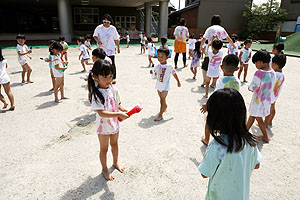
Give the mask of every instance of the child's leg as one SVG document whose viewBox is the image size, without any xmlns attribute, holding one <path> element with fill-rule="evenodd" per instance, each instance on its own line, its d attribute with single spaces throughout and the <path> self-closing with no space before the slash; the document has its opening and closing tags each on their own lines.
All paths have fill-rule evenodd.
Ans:
<svg viewBox="0 0 300 200">
<path fill-rule="evenodd" d="M 204 144 L 208 145 L 209 143 L 210 134 L 207 123 L 206 121 L 205 126 L 205 134 L 203 138 L 203 135 L 201 139 Z"/>
<path fill-rule="evenodd" d="M 64 56 L 65 54 L 65 61 L 67 62 L 68 61 L 67 52 L 65 52 Z"/>
<path fill-rule="evenodd" d="M 206 83 L 206 75 L 207 71 L 206 70 L 202 70 L 203 80 L 203 84 L 200 86 L 204 86 Z"/>
<path fill-rule="evenodd" d="M 194 70 L 193 66 L 192 68 L 191 66 L 190 69 L 193 74 L 194 75 L 195 75 Z"/>
<path fill-rule="evenodd" d="M 206 94 L 203 96 L 206 98 L 208 98 L 209 82 L 210 83 L 211 78 L 207 76 L 206 77 L 206 81 L 205 85 L 206 89 L 205 87 L 206 90 Z"/>
<path fill-rule="evenodd" d="M 191 59 L 192 55 L 192 49 L 189 49 L 189 55 L 188 59 Z"/>
<path fill-rule="evenodd" d="M 248 64 L 244 64 L 244 82 L 247 82 L 246 79 L 248 67 Z"/>
<path fill-rule="evenodd" d="M 218 77 L 215 78 L 214 76 L 212 86 L 214 89 L 216 87 L 216 83 L 218 79 Z"/>
<path fill-rule="evenodd" d="M 238 74 L 238 78 L 240 79 L 240 76 L 243 70 L 244 65 L 243 64 L 241 65 L 240 66 Z"/>
<path fill-rule="evenodd" d="M 84 62 L 85 62 L 84 59 L 81 59 L 81 63 L 83 68 L 83 71 L 81 72 L 86 72 L 86 70 Z"/>
<path fill-rule="evenodd" d="M 169 91 L 161 91 L 163 92 L 158 91 L 158 94 L 160 98 L 160 102 L 161 106 L 160 107 L 160 111 L 158 117 L 153 120 L 155 121 L 159 121 L 163 119 L 163 113 L 166 111 L 167 107 L 166 99 L 168 92 Z"/>
<path fill-rule="evenodd" d="M 60 86 L 62 81 L 62 77 L 56 77 L 55 80 L 55 86 L 54 90 L 55 102 L 60 103 L 62 102 L 58 99 L 58 89 Z"/>
<path fill-rule="evenodd" d="M 4 105 L 5 106 L 1 109 L 6 109 L 8 105 L 4 97 L 1 93 L 1 83 L 0 85 L 0 100 Z"/>
<path fill-rule="evenodd" d="M 270 115 L 265 118 L 265 126 L 268 127 L 269 125 L 272 126 L 272 121 L 276 113 L 275 106 L 275 101 L 272 105 L 271 103 L 270 114 Z"/>
<path fill-rule="evenodd" d="M 149 65 L 150 68 L 151 64 L 153 64 L 152 60 L 152 56 L 148 55 Z"/>
<path fill-rule="evenodd" d="M 22 66 L 22 83 L 25 83 L 25 78 L 26 68 L 26 64 Z"/>
<path fill-rule="evenodd" d="M 55 84 L 55 79 L 52 68 L 50 68 L 50 74 L 53 88 L 52 86 L 52 89 L 48 90 L 50 91 L 54 90 Z"/>
<path fill-rule="evenodd" d="M 249 130 L 253 124 L 255 120 L 255 117 L 251 116 L 249 116 L 246 126 L 247 130 Z"/>
<path fill-rule="evenodd" d="M 32 70 L 31 68 L 28 64 L 27 62 L 26 64 L 22 66 L 24 71 L 24 68 L 26 73 L 27 71 L 27 81 L 28 83 L 32 83 L 34 82 L 30 80 L 30 77 Z M 22 74 L 22 83 L 23 81 L 23 77 L 24 79 L 23 75 L 23 71 Z M 25 72 L 24 75 L 25 77 Z"/>
<path fill-rule="evenodd" d="M 118 141 L 119 133 L 114 134 L 110 135 L 110 141 L 111 149 L 113 157 L 113 164 L 117 170 L 118 170 L 122 173 L 124 172 L 125 168 L 125 167 L 121 165 L 118 161 Z"/>
<path fill-rule="evenodd" d="M 262 140 L 268 143 L 270 140 L 268 136 L 265 124 L 262 118 L 263 117 L 255 117 L 255 118 L 258 123 L 258 125 L 263 135 L 261 138 Z"/>
<path fill-rule="evenodd" d="M 14 110 L 15 108 L 14 101 L 14 97 L 10 87 L 10 83 L 5 84 L 3 85 L 5 92 L 7 95 L 9 99 L 11 105 L 10 110 Z"/>
<path fill-rule="evenodd" d="M 107 154 L 109 143 L 110 136 L 108 135 L 104 135 L 98 134 L 98 138 L 100 146 L 100 152 L 99 154 L 100 162 L 102 166 L 102 172 L 106 180 L 113 180 L 114 178 L 110 173 L 107 167 L 107 161 L 106 163 L 107 158 Z"/>
</svg>

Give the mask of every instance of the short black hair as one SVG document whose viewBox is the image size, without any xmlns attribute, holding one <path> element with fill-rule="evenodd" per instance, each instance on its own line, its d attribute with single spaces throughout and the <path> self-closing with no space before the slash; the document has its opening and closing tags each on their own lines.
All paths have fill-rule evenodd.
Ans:
<svg viewBox="0 0 300 200">
<path fill-rule="evenodd" d="M 48 43 L 49 47 L 50 46 L 55 42 L 57 41 L 54 40 L 49 40 Z"/>
<path fill-rule="evenodd" d="M 234 54 L 230 54 L 226 55 L 223 59 L 222 64 L 226 72 L 231 73 L 235 71 L 238 67 L 239 62 L 239 58 Z"/>
<path fill-rule="evenodd" d="M 185 19 L 183 18 L 181 18 L 178 25 L 181 26 L 185 26 Z"/>
<path fill-rule="evenodd" d="M 237 34 L 234 33 L 230 36 L 233 37 L 236 39 L 234 40 L 238 40 L 238 38 L 239 38 Z"/>
<path fill-rule="evenodd" d="M 170 52 L 169 49 L 165 48 L 161 48 L 163 49 L 158 49 L 157 52 L 159 53 L 163 53 L 167 56 L 169 56 Z"/>
<path fill-rule="evenodd" d="M 260 50 L 258 51 L 254 54 L 252 58 L 252 62 L 255 64 L 258 61 L 262 61 L 264 63 L 268 63 L 270 62 L 270 58 L 271 58 L 269 53 L 267 51 L 263 50 Z"/>
<path fill-rule="evenodd" d="M 161 43 L 163 44 L 167 43 L 167 38 L 161 38 Z"/>
<path fill-rule="evenodd" d="M 212 47 L 216 50 L 220 50 L 222 48 L 223 44 L 224 43 L 220 40 L 217 39 L 212 42 Z"/>
<path fill-rule="evenodd" d="M 247 43 L 252 43 L 252 39 L 247 39 L 244 41 L 244 45 L 249 44 Z"/>
<path fill-rule="evenodd" d="M 85 37 L 85 39 L 92 39 L 92 36 L 89 34 L 88 33 Z"/>
<path fill-rule="evenodd" d="M 16 39 L 24 39 L 25 41 L 25 35 L 21 34 L 18 34 L 16 37 Z"/>
<path fill-rule="evenodd" d="M 280 53 L 280 54 L 275 55 L 272 59 L 272 62 L 277 64 L 280 69 L 281 69 L 285 66 L 286 62 L 286 57 L 285 55 Z"/>
<path fill-rule="evenodd" d="M 284 47 L 284 43 L 280 43 L 282 42 L 275 44 L 273 45 L 273 49 L 277 49 L 279 53 L 283 53 Z"/>
<path fill-rule="evenodd" d="M 106 55 L 105 51 L 101 48 L 97 48 L 92 51 L 92 55 L 103 60 L 104 58 L 105 60 Z"/>
<path fill-rule="evenodd" d="M 221 19 L 220 15 L 214 15 L 211 19 L 211 25 L 220 25 L 221 23 Z"/>
<path fill-rule="evenodd" d="M 78 37 L 77 40 L 78 41 L 82 43 L 84 43 L 85 40 L 84 37 Z"/>
<path fill-rule="evenodd" d="M 65 41 L 65 37 L 63 36 L 59 36 L 59 41 Z"/>
<path fill-rule="evenodd" d="M 147 37 L 147 41 L 150 42 L 152 42 L 152 38 L 151 37 Z"/>
<path fill-rule="evenodd" d="M 203 37 L 203 34 L 200 34 L 199 37 Z"/>
<path fill-rule="evenodd" d="M 193 34 L 191 34 L 189 38 L 194 39 L 195 35 Z"/>
<path fill-rule="evenodd" d="M 234 44 L 236 42 L 236 38 L 233 36 L 231 36 L 231 40 L 233 41 Z"/>
</svg>

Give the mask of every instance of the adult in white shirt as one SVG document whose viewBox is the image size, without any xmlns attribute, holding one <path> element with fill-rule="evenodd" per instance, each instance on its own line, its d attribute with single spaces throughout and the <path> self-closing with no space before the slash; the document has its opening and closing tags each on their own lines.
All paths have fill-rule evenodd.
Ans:
<svg viewBox="0 0 300 200">
<path fill-rule="evenodd" d="M 105 14 L 102 18 L 102 20 L 103 24 L 97 26 L 94 32 L 93 36 L 94 38 L 97 42 L 98 46 L 102 48 L 110 59 L 112 60 L 112 63 L 116 68 L 115 63 L 115 45 L 117 45 L 117 52 L 120 53 L 120 46 L 119 37 L 120 37 L 116 29 L 112 24 L 113 24 L 113 20 L 111 16 L 109 14 Z M 112 78 L 116 79 L 116 72 Z"/>
</svg>

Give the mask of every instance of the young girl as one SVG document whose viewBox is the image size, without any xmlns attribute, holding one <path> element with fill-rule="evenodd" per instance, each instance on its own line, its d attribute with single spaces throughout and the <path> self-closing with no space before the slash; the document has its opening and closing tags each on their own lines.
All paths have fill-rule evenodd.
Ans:
<svg viewBox="0 0 300 200">
<path fill-rule="evenodd" d="M 233 45 L 229 43 L 228 45 L 227 43 L 228 53 L 229 54 L 235 54 L 236 56 L 236 49 L 235 42 L 236 42 L 234 37 L 231 37 L 233 44 L 234 42 L 234 47 Z"/>
<path fill-rule="evenodd" d="M 189 49 L 189 55 L 188 59 L 194 58 L 193 57 L 193 53 L 192 53 L 195 48 L 195 44 L 197 40 L 195 39 L 194 38 L 194 34 L 191 34 L 189 40 L 188 39 Z"/>
<path fill-rule="evenodd" d="M 77 43 L 80 47 L 79 49 L 81 53 L 80 52 L 79 59 L 80 61 L 81 59 L 81 63 L 83 68 L 82 72 L 86 72 L 85 64 L 88 65 L 93 65 L 93 64 L 88 62 L 90 58 L 87 48 L 84 44 L 84 39 L 83 37 L 79 37 L 78 39 L 77 37 Z"/>
<path fill-rule="evenodd" d="M 240 47 L 241 46 L 239 41 L 238 40 L 239 38 L 237 34 L 232 34 L 232 37 L 236 38 L 235 39 L 235 43 L 234 44 L 236 48 L 235 54 L 238 56 L 239 49 Z"/>
<path fill-rule="evenodd" d="M 269 66 L 270 58 L 270 54 L 266 51 L 259 50 L 255 53 L 252 59 L 252 61 L 255 65 L 258 70 L 254 73 L 253 79 L 248 89 L 253 92 L 252 99 L 249 108 L 249 117 L 247 123 L 247 129 L 249 130 L 254 122 L 256 120 L 261 131 L 263 136 L 259 138 L 268 143 L 270 139 L 269 139 L 264 121 L 263 122 L 263 117 L 267 117 L 270 113 L 271 101 L 272 100 L 271 95 L 272 94 L 276 76 L 275 73 Z"/>
<path fill-rule="evenodd" d="M 118 161 L 118 147 L 119 125 L 118 117 L 124 119 L 128 119 L 127 111 L 122 105 L 120 99 L 119 92 L 117 88 L 111 84 L 113 80 L 113 75 L 115 70 L 114 66 L 107 61 L 99 60 L 94 63 L 92 70 L 89 75 L 88 82 L 89 96 L 89 100 L 91 103 L 91 109 L 97 113 L 96 117 L 97 125 L 97 130 L 98 138 L 100 145 L 100 151 L 99 155 L 102 168 L 102 173 L 106 180 L 113 180 L 114 178 L 110 173 L 107 167 L 107 153 L 109 144 L 111 145 L 111 149 L 113 157 L 113 164 L 116 169 L 123 173 L 125 169 Z"/>
<path fill-rule="evenodd" d="M 54 91 L 55 101 L 56 103 L 60 103 L 62 102 L 58 97 L 58 89 L 60 89 L 61 97 L 61 99 L 68 99 L 68 98 L 64 96 L 64 72 L 67 68 L 67 66 L 65 67 L 64 68 L 63 63 L 60 56 L 60 53 L 62 50 L 63 49 L 61 44 L 57 42 L 54 42 L 51 47 L 52 53 L 52 68 L 53 74 L 55 78 L 55 84 Z"/>
<path fill-rule="evenodd" d="M 275 55 L 284 54 L 284 43 L 276 43 L 278 44 L 274 44 L 273 47 L 271 56 L 270 65 L 269 63 L 271 69 L 272 67 L 272 60 Z"/>
<path fill-rule="evenodd" d="M 91 52 L 92 50 L 91 45 L 90 41 L 91 43 L 92 37 L 92 36 L 88 34 L 85 36 L 85 40 L 84 44 Z"/>
<path fill-rule="evenodd" d="M 240 68 L 238 73 L 238 77 L 240 80 L 240 76 L 243 70 L 244 70 L 244 78 L 243 82 L 247 82 L 246 78 L 247 74 L 248 67 L 248 63 L 251 57 L 251 54 L 252 50 L 250 48 L 252 44 L 252 40 L 248 39 L 244 41 L 244 47 L 241 51 L 239 56 L 240 64 Z"/>
<path fill-rule="evenodd" d="M 13 111 L 15 108 L 14 101 L 14 97 L 10 87 L 10 79 L 6 71 L 7 66 L 8 68 L 7 61 L 3 56 L 2 54 L 2 50 L 0 47 L 0 101 L 3 102 L 4 105 L 2 109 L 6 109 L 8 105 L 4 97 L 1 93 L 1 86 L 5 87 L 4 88 L 4 90 L 8 97 L 11 105 L 9 109 L 9 110 Z"/>
<path fill-rule="evenodd" d="M 161 44 L 160 49 L 169 49 L 169 46 L 167 44 L 167 38 L 161 38 Z"/>
<path fill-rule="evenodd" d="M 260 154 L 256 145 L 256 139 L 246 128 L 245 120 L 246 116 L 246 107 L 242 96 L 236 89 L 226 88 L 214 92 L 209 99 L 207 103 L 207 123 L 210 134 L 215 138 L 208 147 L 204 158 L 198 169 L 200 172 L 203 178 L 209 178 L 208 188 L 205 200 L 216 199 L 238 199 L 249 200 L 250 184 L 250 176 L 253 170 L 259 168 L 261 159 Z"/>
<path fill-rule="evenodd" d="M 48 91 L 53 91 L 55 86 L 55 78 L 53 74 L 52 67 L 52 52 L 51 54 L 52 50 L 51 48 L 52 44 L 56 41 L 54 40 L 49 40 L 48 46 L 49 48 L 49 53 L 48 58 L 41 58 L 43 61 L 44 59 L 44 61 L 49 63 L 50 72 L 50 76 L 52 81 L 52 88 Z"/>
<path fill-rule="evenodd" d="M 199 41 L 198 40 L 195 44 L 195 47 L 193 51 L 192 52 L 192 57 L 191 68 L 190 68 L 194 76 L 193 75 L 193 79 L 196 79 L 197 69 L 197 67 L 200 67 L 200 59 L 201 55 L 200 46 L 201 42 Z"/>
<path fill-rule="evenodd" d="M 148 45 L 147 43 L 148 54 L 149 66 L 147 67 L 152 67 L 150 66 L 154 67 L 154 63 L 153 63 L 152 59 L 154 56 L 156 51 L 156 47 L 155 46 L 152 42 L 152 38 L 151 37 L 147 37 Z"/>
</svg>

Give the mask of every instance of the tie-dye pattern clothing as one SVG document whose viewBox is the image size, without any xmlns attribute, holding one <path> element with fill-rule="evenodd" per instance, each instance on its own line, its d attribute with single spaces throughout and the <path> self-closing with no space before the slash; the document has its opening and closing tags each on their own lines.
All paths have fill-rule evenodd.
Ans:
<svg viewBox="0 0 300 200">
<path fill-rule="evenodd" d="M 215 78 L 220 76 L 220 66 L 222 59 L 223 54 L 222 51 L 220 51 L 216 54 L 213 53 L 211 48 L 210 50 L 209 48 L 208 52 L 209 60 L 208 70 L 206 75 L 209 77 L 213 77 Z"/>
<path fill-rule="evenodd" d="M 243 64 L 248 64 L 249 61 L 247 61 L 249 58 L 252 51 L 250 48 L 248 49 L 243 48 L 241 51 L 241 53 L 243 53 L 241 57 L 241 60 Z"/>
<path fill-rule="evenodd" d="M 196 51 L 192 51 L 192 56 L 193 54 L 192 58 L 191 67 L 200 67 L 200 57 L 198 57 L 198 53 Z"/>
<path fill-rule="evenodd" d="M 156 89 L 161 92 L 170 90 L 170 80 L 171 74 L 175 74 L 177 72 L 173 69 L 172 65 L 164 64 L 166 65 L 158 64 L 153 69 L 153 73 L 156 73 L 157 80 L 156 85 Z"/>
<path fill-rule="evenodd" d="M 276 100 L 277 101 L 278 98 L 282 88 L 282 86 L 285 80 L 285 77 L 283 73 L 281 72 L 275 72 L 276 76 L 275 84 L 274 85 L 272 95 L 272 102 L 273 104 Z"/>
<path fill-rule="evenodd" d="M 233 76 L 222 76 L 224 77 L 219 78 L 216 83 L 216 86 L 215 91 L 221 89 L 228 88 L 232 88 L 237 90 L 238 92 L 239 90 L 241 85 L 240 81 L 237 77 Z"/>
<path fill-rule="evenodd" d="M 213 25 L 206 29 L 205 33 L 204 34 L 203 38 L 207 39 L 210 42 L 213 38 L 213 36 L 217 36 L 219 40 L 223 40 L 227 38 L 228 36 L 228 35 L 225 29 L 221 26 L 217 25 Z"/>
<path fill-rule="evenodd" d="M 105 100 L 104 106 L 98 97 L 97 98 L 98 102 L 97 103 L 94 97 L 93 95 L 92 98 L 91 109 L 94 111 L 99 110 L 103 110 L 113 112 L 118 112 L 119 110 L 120 99 L 119 92 L 117 88 L 111 85 L 110 85 L 108 89 L 102 89 L 100 88 L 98 89 L 102 94 Z M 97 114 L 96 113 L 97 133 L 100 134 L 105 135 L 116 134 L 119 130 L 119 123 L 118 118 L 102 118 Z"/>
<path fill-rule="evenodd" d="M 249 84 L 249 89 L 254 92 L 253 93 L 252 99 L 249 108 L 249 114 L 250 116 L 259 117 L 265 117 L 269 115 L 270 113 L 270 108 L 272 100 L 271 96 L 273 92 L 273 88 L 275 83 L 275 73 L 272 69 L 271 71 L 257 70 L 254 75 L 253 79 L 250 85 Z"/>
</svg>

